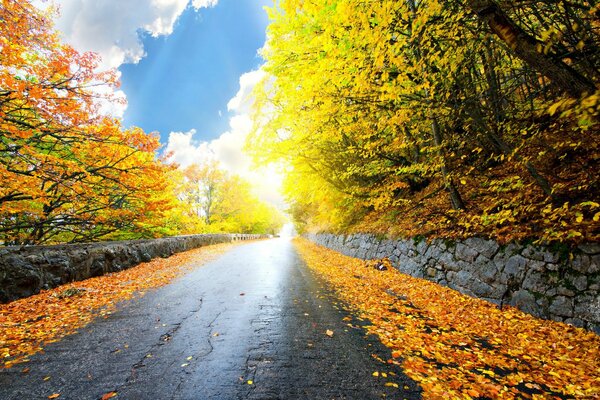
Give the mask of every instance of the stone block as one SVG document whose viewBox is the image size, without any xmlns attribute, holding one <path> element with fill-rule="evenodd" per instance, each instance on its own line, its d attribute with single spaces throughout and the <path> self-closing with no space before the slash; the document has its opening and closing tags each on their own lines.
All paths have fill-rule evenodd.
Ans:
<svg viewBox="0 0 600 400">
<path fill-rule="evenodd" d="M 475 261 L 475 260 L 479 254 L 477 251 L 461 243 L 457 243 L 454 255 L 455 253 L 455 259 L 460 260 L 471 263 Z"/>
<path fill-rule="evenodd" d="M 548 308 L 548 312 L 553 315 L 564 317 L 573 317 L 574 305 L 572 299 L 562 296 L 556 296 L 551 302 Z"/>
<path fill-rule="evenodd" d="M 522 288 L 534 292 L 539 293 L 543 293 L 547 290 L 548 282 L 545 276 L 540 272 L 533 270 L 529 270 L 522 284 Z"/>
<path fill-rule="evenodd" d="M 600 243 L 588 243 L 586 244 L 582 244 L 578 246 L 578 249 L 584 253 L 590 255 L 595 255 L 600 254 Z"/>
<path fill-rule="evenodd" d="M 503 273 L 507 278 L 514 277 L 520 281 L 524 277 L 528 260 L 520 255 L 514 255 L 509 257 L 505 264 L 503 269 Z"/>
<path fill-rule="evenodd" d="M 511 305 L 527 313 L 531 314 L 535 316 L 540 316 L 542 313 L 541 307 L 537 304 L 535 296 L 527 290 L 519 290 L 512 294 L 510 302 Z"/>
<path fill-rule="evenodd" d="M 500 246 L 499 247 L 498 243 L 492 240 L 488 240 L 481 238 L 467 238 L 464 243 L 469 247 L 478 253 L 489 259 L 493 258 Z"/>
<path fill-rule="evenodd" d="M 581 254 L 577 254 L 573 259 L 571 263 L 572 268 L 576 271 L 581 273 L 584 274 L 588 273 L 589 270 L 591 265 L 591 259 L 589 255 Z"/>
<path fill-rule="evenodd" d="M 572 285 L 579 291 L 583 291 L 587 289 L 588 285 L 587 277 L 583 275 L 581 275 L 572 279 Z"/>
</svg>

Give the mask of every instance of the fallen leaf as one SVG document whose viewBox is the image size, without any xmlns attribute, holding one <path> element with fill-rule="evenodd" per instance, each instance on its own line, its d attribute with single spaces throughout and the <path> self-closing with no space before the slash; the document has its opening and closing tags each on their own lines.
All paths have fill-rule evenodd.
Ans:
<svg viewBox="0 0 600 400">
<path fill-rule="evenodd" d="M 376 336 L 391 350 L 391 358 L 387 361 L 372 353 L 374 359 L 400 368 L 423 389 L 423 398 L 438 398 L 461 399 L 477 397 L 494 399 L 499 398 L 513 399 L 532 398 L 531 391 L 539 398 L 594 398 L 600 391 L 600 335 L 552 321 L 541 320 L 508 306 L 501 310 L 492 304 L 466 296 L 456 291 L 425 280 L 412 277 L 391 268 L 384 274 L 372 268 L 364 268 L 365 262 L 313 244 L 304 239 L 296 239 L 295 244 L 309 268 L 333 288 L 337 296 L 369 324 L 361 329 Z M 359 280 L 352 277 L 359 269 L 364 276 Z M 378 376 L 387 381 L 380 370 Z M 397 379 L 388 371 L 389 379 Z M 387 386 L 397 387 L 392 381 Z"/>
<path fill-rule="evenodd" d="M 248 380 L 247 383 L 249 385 L 253 385 L 253 381 L 252 380 Z"/>
<path fill-rule="evenodd" d="M 181 367 L 186 367 L 190 364 L 187 363 L 183 363 L 185 364 L 181 364 Z"/>
<path fill-rule="evenodd" d="M 50 376 L 46 376 L 42 379 L 45 381 L 47 381 L 51 379 L 51 377 Z"/>
<path fill-rule="evenodd" d="M 330 337 L 333 337 L 334 333 L 332 330 L 326 330 L 325 334 Z"/>
<path fill-rule="evenodd" d="M 101 400 L 107 400 L 109 399 L 117 396 L 117 392 L 113 392 L 115 391 L 104 394 L 101 398 Z"/>
<path fill-rule="evenodd" d="M 61 396 L 62 395 L 58 393 L 54 393 L 54 394 L 48 396 L 48 399 L 55 399 Z"/>
<path fill-rule="evenodd" d="M 397 388 L 400 386 L 396 383 L 390 382 L 388 382 L 384 384 L 386 385 L 384 386 L 389 387 L 393 387 Z"/>
<path fill-rule="evenodd" d="M 185 359 L 188 360 L 188 361 L 193 359 L 193 356 L 190 356 Z"/>
<path fill-rule="evenodd" d="M 167 284 L 175 278 L 182 275 L 198 265 L 204 264 L 237 245 L 228 243 L 208 246 L 176 254 L 166 259 L 159 258 L 126 270 L 77 282 L 78 296 L 60 296 L 75 288 L 71 283 L 22 299 L 5 304 L 0 304 L 0 315 L 11 323 L 0 330 L 0 367 L 9 368 L 16 364 L 25 362 L 29 356 L 43 350 L 44 345 L 57 341 L 90 323 L 94 318 L 109 315 L 118 302 L 142 295 L 145 289 L 155 288 Z"/>
<path fill-rule="evenodd" d="M 379 377 L 379 372 L 375 371 L 377 372 L 373 372 L 372 375 L 372 376 L 377 377 Z"/>
<path fill-rule="evenodd" d="M 21 371 L 23 374 L 26 374 L 30 372 L 30 368 L 29 367 L 27 367 L 25 368 Z"/>
</svg>

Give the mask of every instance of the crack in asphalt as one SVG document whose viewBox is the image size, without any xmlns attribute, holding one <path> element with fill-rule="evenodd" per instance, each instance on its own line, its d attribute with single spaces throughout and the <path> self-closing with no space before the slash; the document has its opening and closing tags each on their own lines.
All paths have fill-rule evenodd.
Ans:
<svg viewBox="0 0 600 400">
<path fill-rule="evenodd" d="M 227 308 L 222 309 L 224 310 L 219 311 L 206 327 L 207 328 L 209 328 L 208 339 L 207 337 L 207 342 L 209 346 L 210 347 L 208 351 L 202 354 L 199 354 L 195 360 L 199 360 L 206 357 L 211 354 L 214 350 L 214 347 L 212 341 L 215 336 L 214 335 L 213 330 L 213 326 L 216 321 L 221 315 L 227 311 Z"/>
<path fill-rule="evenodd" d="M 115 317 L 97 321 L 79 334 L 49 346 L 47 354 L 31 357 L 31 372 L 18 376 L 0 373 L 0 398 L 10 400 L 26 398 L 46 398 L 49 393 L 61 393 L 61 398 L 95 400 L 114 390 L 123 398 L 140 399 L 238 399 L 251 400 L 308 398 L 331 399 L 379 399 L 384 396 L 419 399 L 418 387 L 397 368 L 380 362 L 390 357 L 389 351 L 375 339 L 363 335 L 358 327 L 368 322 L 346 319 L 347 310 L 328 286 L 310 273 L 287 240 L 259 242 L 241 246 L 222 258 L 143 298 L 124 307 Z M 398 389 L 384 386 L 385 382 L 372 380 L 372 371 L 396 372 L 394 379 L 399 385 Z M 121 350 L 123 342 L 130 343 L 125 351 L 114 351 L 116 345 Z M 51 373 L 57 377 L 48 381 L 41 379 Z M 327 329 L 336 332 L 333 339 L 325 333 Z M 98 376 L 94 379 L 87 377 L 90 371 Z"/>
<path fill-rule="evenodd" d="M 159 340 L 153 344 L 145 351 L 143 356 L 138 362 L 134 363 L 131 367 L 129 376 L 125 379 L 124 383 L 118 386 L 114 391 L 118 393 L 121 390 L 136 379 L 136 372 L 140 369 L 146 366 L 145 361 L 151 357 L 154 351 L 167 343 L 171 342 L 177 332 L 188 319 L 197 313 L 202 309 L 203 301 L 202 297 L 200 297 L 198 306 L 191 310 L 178 322 L 174 323 L 168 331 L 160 335 Z"/>
</svg>

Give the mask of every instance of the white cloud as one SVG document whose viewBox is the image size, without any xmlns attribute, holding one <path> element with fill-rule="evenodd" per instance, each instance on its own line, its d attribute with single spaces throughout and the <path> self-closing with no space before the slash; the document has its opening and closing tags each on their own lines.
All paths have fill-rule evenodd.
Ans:
<svg viewBox="0 0 600 400">
<path fill-rule="evenodd" d="M 172 132 L 169 137 L 166 151 L 172 153 L 171 160 L 185 167 L 193 163 L 201 163 L 211 160 L 217 160 L 223 168 L 248 180 L 253 185 L 255 193 L 259 198 L 283 208 L 285 204 L 280 192 L 282 178 L 273 165 L 253 170 L 251 159 L 243 150 L 247 136 L 251 131 L 253 122 L 250 116 L 251 95 L 253 87 L 266 75 L 260 70 L 243 74 L 240 78 L 240 88 L 237 94 L 228 104 L 228 110 L 236 112 L 229 122 L 229 130 L 210 142 L 194 140 L 196 132 L 193 128 L 190 132 Z"/>
<path fill-rule="evenodd" d="M 240 88 L 236 95 L 228 102 L 227 107 L 229 111 L 235 111 L 239 113 L 244 113 L 249 111 L 252 103 L 252 92 L 254 88 L 267 74 L 261 69 L 260 69 L 245 73 L 240 78 Z"/>
<path fill-rule="evenodd" d="M 145 32 L 155 37 L 172 33 L 176 21 L 189 4 L 196 9 L 215 6 L 219 0 L 160 0 L 57 0 L 56 2 L 60 9 L 60 16 L 56 22 L 58 28 L 63 34 L 66 41 L 80 51 L 94 51 L 102 57 L 101 69 L 118 67 L 124 63 L 136 63 L 144 57 L 145 53 L 140 37 L 140 32 Z"/>
<path fill-rule="evenodd" d="M 197 9 L 202 8 L 214 7 L 218 2 L 218 0 L 193 0 L 192 3 L 193 7 Z"/>
<path fill-rule="evenodd" d="M 91 51 L 99 54 L 102 60 L 98 70 L 117 68 L 124 63 L 137 63 L 146 55 L 140 36 L 141 31 L 156 37 L 171 34 L 177 20 L 189 4 L 195 9 L 215 6 L 219 0 L 54 0 L 54 4 L 59 8 L 59 16 L 56 21 L 56 28 L 62 32 L 65 41 L 81 52 Z M 99 95 L 112 95 L 119 100 L 115 102 L 99 100 L 100 112 L 119 118 L 123 118 L 127 105 L 126 96 L 123 91 L 105 86 L 99 86 L 94 89 Z M 41 0 L 32 0 L 35 6 L 45 11 L 52 3 Z"/>
</svg>

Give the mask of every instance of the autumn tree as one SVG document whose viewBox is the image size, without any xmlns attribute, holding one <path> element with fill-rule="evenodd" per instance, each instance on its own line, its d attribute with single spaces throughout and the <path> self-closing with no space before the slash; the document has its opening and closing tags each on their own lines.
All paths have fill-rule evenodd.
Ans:
<svg viewBox="0 0 600 400">
<path fill-rule="evenodd" d="M 7 244 L 27 244 L 70 241 L 86 241 L 110 237 L 152 235 L 163 209 L 168 208 L 171 200 L 163 195 L 167 167 L 158 161 L 155 152 L 159 147 L 158 137 L 145 134 L 140 128 L 123 129 L 119 120 L 101 113 L 103 105 L 119 101 L 110 95 L 101 95 L 98 87 L 117 87 L 116 71 L 97 72 L 98 56 L 91 53 L 82 54 L 60 41 L 50 22 L 52 15 L 42 13 L 27 1 L 6 0 L 0 6 L 0 185 L 0 240 Z"/>
<path fill-rule="evenodd" d="M 185 179 L 184 199 L 190 206 L 196 216 L 204 219 L 206 225 L 210 225 L 212 221 L 215 207 L 221 196 L 221 187 L 224 183 L 225 176 L 223 172 L 219 167 L 217 163 L 213 161 L 202 165 L 192 164 L 183 171 Z"/>
<path fill-rule="evenodd" d="M 594 16 L 599 11 L 586 2 L 563 4 L 556 10 L 544 2 L 498 6 L 488 1 L 490 8 L 474 7 L 474 1 L 379 1 L 281 0 L 270 11 L 271 22 L 263 55 L 268 76 L 256 92 L 255 128 L 248 141 L 258 161 L 284 160 L 289 166 L 287 189 L 291 201 L 313 228 L 335 230 L 368 229 L 401 234 L 491 235 L 505 238 L 541 236 L 546 240 L 580 240 L 598 235 L 598 185 L 592 177 L 598 148 L 597 134 L 598 94 L 599 38 Z M 502 22 L 520 32 L 515 38 L 489 23 L 503 12 Z M 572 75 L 571 88 L 550 72 L 550 64 Z M 540 54 L 534 66 L 519 48 L 523 42 Z"/>
<path fill-rule="evenodd" d="M 251 185 L 239 176 L 227 172 L 215 161 L 205 161 L 201 163 L 192 164 L 181 170 L 175 188 L 178 203 L 175 208 L 170 214 L 170 223 L 177 233 L 250 233 L 273 234 L 279 231 L 285 221 L 283 214 L 274 207 L 260 200 L 253 194 Z"/>
</svg>

